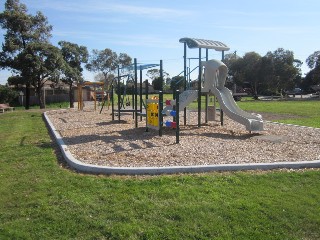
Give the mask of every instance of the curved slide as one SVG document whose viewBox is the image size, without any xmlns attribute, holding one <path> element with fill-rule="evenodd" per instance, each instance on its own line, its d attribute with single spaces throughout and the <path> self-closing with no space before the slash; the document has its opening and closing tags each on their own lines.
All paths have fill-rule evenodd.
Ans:
<svg viewBox="0 0 320 240">
<path fill-rule="evenodd" d="M 229 89 L 225 87 L 222 87 L 219 89 L 215 87 L 214 86 L 213 91 L 214 95 L 217 97 L 220 104 L 221 109 L 225 112 L 227 116 L 231 118 L 232 120 L 236 121 L 245 126 L 248 131 L 263 131 L 263 121 L 260 117 L 244 111 L 238 107 Z"/>
</svg>

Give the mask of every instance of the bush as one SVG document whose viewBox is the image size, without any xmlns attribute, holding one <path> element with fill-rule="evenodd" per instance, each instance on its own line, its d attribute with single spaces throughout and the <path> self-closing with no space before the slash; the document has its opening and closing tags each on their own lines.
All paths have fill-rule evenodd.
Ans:
<svg viewBox="0 0 320 240">
<path fill-rule="evenodd" d="M 0 103 L 7 103 L 12 104 L 17 97 L 19 96 L 18 92 L 17 92 L 14 90 L 6 86 L 0 85 Z"/>
</svg>

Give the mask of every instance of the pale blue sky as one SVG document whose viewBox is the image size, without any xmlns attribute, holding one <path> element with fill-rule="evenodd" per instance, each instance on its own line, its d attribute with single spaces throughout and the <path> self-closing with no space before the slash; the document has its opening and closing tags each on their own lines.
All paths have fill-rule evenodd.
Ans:
<svg viewBox="0 0 320 240">
<path fill-rule="evenodd" d="M 27 5 L 29 12 L 33 14 L 37 11 L 41 11 L 47 17 L 49 22 L 53 27 L 51 42 L 57 46 L 58 41 L 64 40 L 86 46 L 88 50 L 109 48 L 118 53 L 123 52 L 128 54 L 133 58 L 137 58 L 139 63 L 158 63 L 162 58 L 165 71 L 174 76 L 183 71 L 183 44 L 179 43 L 179 39 L 185 37 L 199 38 L 220 41 L 228 45 L 230 49 L 229 53 L 236 51 L 238 55 L 242 56 L 247 52 L 254 51 L 263 56 L 269 51 L 273 51 L 280 47 L 294 52 L 296 58 L 304 62 L 307 57 L 315 51 L 320 50 L 319 42 L 320 36 L 320 0 L 291 1 L 293 0 L 270 0 L 266 1 L 248 0 L 226 0 L 222 1 L 210 0 L 203 0 L 191 1 L 181 0 L 175 1 L 171 0 L 151 1 L 141 0 L 137 1 L 109 0 L 20 0 L 20 2 Z M 1 70 L 0 75 L 0 84 L 5 83 L 10 72 Z M 221 53 L 209 50 L 209 58 L 221 59 Z M 188 57 L 197 57 L 198 51 L 194 49 L 188 49 Z M 93 80 L 94 74 L 86 71 L 84 75 L 86 80 Z M 1 0 L 0 11 L 4 10 L 4 1 Z M 301 72 L 306 73 L 309 69 L 304 65 Z M 2 43 L 4 31 L 0 30 L 1 36 L 0 40 Z"/>
</svg>

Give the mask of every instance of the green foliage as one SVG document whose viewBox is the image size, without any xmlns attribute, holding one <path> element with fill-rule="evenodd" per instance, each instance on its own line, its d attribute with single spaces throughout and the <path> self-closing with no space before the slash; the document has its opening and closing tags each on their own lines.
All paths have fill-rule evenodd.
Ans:
<svg viewBox="0 0 320 240">
<path fill-rule="evenodd" d="M 3 30 L 5 30 L 4 38 L 4 42 L 2 45 L 2 50 L 0 55 L 1 67 L 10 69 L 22 78 L 27 87 L 26 96 L 26 108 L 29 108 L 29 88 L 32 83 L 36 88 L 41 103 L 40 107 L 44 107 L 43 102 L 40 95 L 44 77 L 47 75 L 47 77 L 51 76 L 52 68 L 57 67 L 56 62 L 52 61 L 52 57 L 56 51 L 54 51 L 54 47 L 49 45 L 48 41 L 51 35 L 52 26 L 48 24 L 47 18 L 40 12 L 38 12 L 34 15 L 28 14 L 26 5 L 20 3 L 19 0 L 7 0 L 5 4 L 5 10 L 0 13 L 0 25 Z"/>
<path fill-rule="evenodd" d="M 315 51 L 314 53 L 309 56 L 306 60 L 307 65 L 311 68 L 310 72 L 308 72 L 303 82 L 302 83 L 302 87 L 307 90 L 311 88 L 313 85 L 317 85 L 320 84 L 320 51 Z"/>
<path fill-rule="evenodd" d="M 177 89 L 175 90 L 182 89 L 183 89 L 186 81 L 185 80 L 183 76 L 177 76 L 173 77 L 170 83 L 170 89 L 172 90 Z"/>
<path fill-rule="evenodd" d="M 156 69 L 149 69 L 146 74 L 146 76 L 150 78 L 151 80 L 155 80 L 155 79 L 160 77 L 161 73 L 160 74 L 160 70 L 155 68 Z M 169 74 L 167 72 L 163 71 L 163 79 L 167 79 L 169 78 Z"/>
<path fill-rule="evenodd" d="M 17 88 L 20 86 L 18 85 L 23 85 L 24 83 L 24 81 L 22 77 L 17 75 L 15 76 L 10 76 L 7 81 L 9 86 L 15 86 Z"/>
<path fill-rule="evenodd" d="M 74 99 L 72 87 L 73 83 L 83 81 L 82 75 L 83 69 L 81 65 L 83 63 L 87 63 L 88 59 L 88 51 L 86 47 L 84 46 L 80 46 L 76 44 L 64 41 L 61 41 L 57 44 L 59 44 L 62 55 L 65 62 L 65 64 L 62 71 L 63 75 L 61 79 L 63 82 L 69 85 L 69 90 L 70 108 L 74 108 Z"/>
<path fill-rule="evenodd" d="M 240 58 L 230 54 L 225 61 L 229 69 L 229 74 L 235 83 L 241 86 L 244 82 L 248 82 L 252 87 L 253 92 L 255 95 L 267 92 L 279 93 L 283 90 L 292 88 L 299 82 L 301 61 L 295 59 L 292 51 L 281 49 L 283 48 L 279 48 L 273 52 L 269 52 L 264 56 L 262 57 L 258 54 L 254 52 L 245 53 L 244 57 Z"/>
<path fill-rule="evenodd" d="M 163 86 L 164 85 L 163 78 L 159 77 L 156 77 L 152 82 L 152 84 L 154 88 L 154 90 L 161 90 L 161 89 Z"/>
<path fill-rule="evenodd" d="M 306 60 L 306 62 L 309 68 L 311 69 L 320 68 L 320 51 L 315 51 L 314 53 L 309 56 Z"/>
<path fill-rule="evenodd" d="M 169 74 L 163 70 L 162 77 L 161 79 L 161 74 L 159 69 L 149 69 L 146 74 L 152 81 L 152 84 L 154 88 L 154 90 L 161 90 L 161 86 L 164 90 L 165 83 L 168 78 L 169 80 Z"/>
<path fill-rule="evenodd" d="M 0 115 L 0 166 L 0 239 L 320 239 L 319 183 L 320 171 L 315 170 L 218 173 L 174 175 L 170 176 L 132 177 L 123 177 L 79 174 L 66 167 L 49 135 L 39 111 L 16 111 L 11 113 Z"/>
<path fill-rule="evenodd" d="M 33 16 L 27 13 L 27 8 L 25 4 L 20 4 L 19 0 L 7 0 L 5 4 L 5 9 L 0 15 L 0 25 L 2 29 L 6 30 L 4 43 L 2 47 L 3 52 L 5 59 L 6 67 L 14 69 L 20 72 L 19 64 L 16 60 L 17 55 L 26 49 L 29 43 L 42 42 L 47 42 L 51 32 L 52 26 L 48 24 L 47 18 L 40 12 Z"/>
<path fill-rule="evenodd" d="M 294 79 L 300 74 L 300 70 L 299 69 L 300 65 L 299 61 L 294 59 L 294 55 L 292 51 L 286 50 L 280 48 L 273 52 L 267 52 L 266 57 L 270 59 L 270 63 L 272 64 L 273 74 L 273 80 L 271 84 L 273 85 L 275 90 L 279 90 L 292 89 L 294 86 Z"/>
<path fill-rule="evenodd" d="M 99 72 L 103 74 L 105 83 L 107 87 L 109 87 L 111 82 L 109 76 L 110 74 L 115 73 L 118 67 L 124 67 L 130 65 L 132 62 L 132 58 L 128 55 L 125 53 L 120 53 L 119 55 L 115 52 L 110 49 L 107 48 L 103 50 L 96 50 L 95 48 L 89 58 L 89 62 L 86 64 L 86 68 L 90 71 L 95 72 Z"/>
<path fill-rule="evenodd" d="M 18 96 L 19 95 L 18 92 L 6 86 L 0 85 L 0 103 L 9 103 L 9 104 L 13 102 Z"/>
<path fill-rule="evenodd" d="M 56 47 L 50 44 L 46 43 L 30 43 L 25 50 L 20 53 L 17 57 L 17 61 L 21 63 L 20 67 L 21 75 L 24 76 L 31 76 L 30 83 L 34 86 L 36 91 L 39 98 L 40 108 L 45 108 L 44 104 L 43 93 L 42 89 L 46 81 L 49 79 L 53 82 L 57 82 L 62 68 L 63 68 L 65 63 L 61 54 L 60 50 Z"/>
</svg>

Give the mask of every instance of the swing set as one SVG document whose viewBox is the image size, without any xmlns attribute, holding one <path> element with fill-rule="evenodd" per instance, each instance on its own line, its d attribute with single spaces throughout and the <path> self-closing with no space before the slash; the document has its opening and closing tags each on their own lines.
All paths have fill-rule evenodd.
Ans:
<svg viewBox="0 0 320 240">
<path fill-rule="evenodd" d="M 140 121 L 142 121 L 142 117 L 146 116 L 144 110 L 146 107 L 145 101 L 146 102 L 148 98 L 148 88 L 149 84 L 147 80 L 145 83 L 145 99 L 143 99 L 143 70 L 154 68 L 160 66 L 161 68 L 161 62 L 158 64 L 138 64 L 136 57 L 134 60 L 134 64 L 127 66 L 122 67 L 118 66 L 118 76 L 114 78 L 114 79 L 111 85 L 111 95 L 112 117 L 113 121 L 117 115 L 118 117 L 118 122 L 121 123 L 121 114 L 128 113 L 132 113 L 135 120 L 135 127 L 138 127 L 138 116 L 140 116 Z M 117 89 L 117 108 L 115 107 L 114 94 L 114 90 L 115 86 Z M 121 70 L 125 71 L 125 70 L 130 72 L 124 75 L 120 75 Z M 128 93 L 128 87 L 131 87 L 131 102 Z M 138 70 L 140 74 L 140 82 L 138 88 Z M 121 89 L 121 82 L 124 87 L 122 92 Z M 137 103 L 139 98 L 139 104 Z"/>
</svg>

